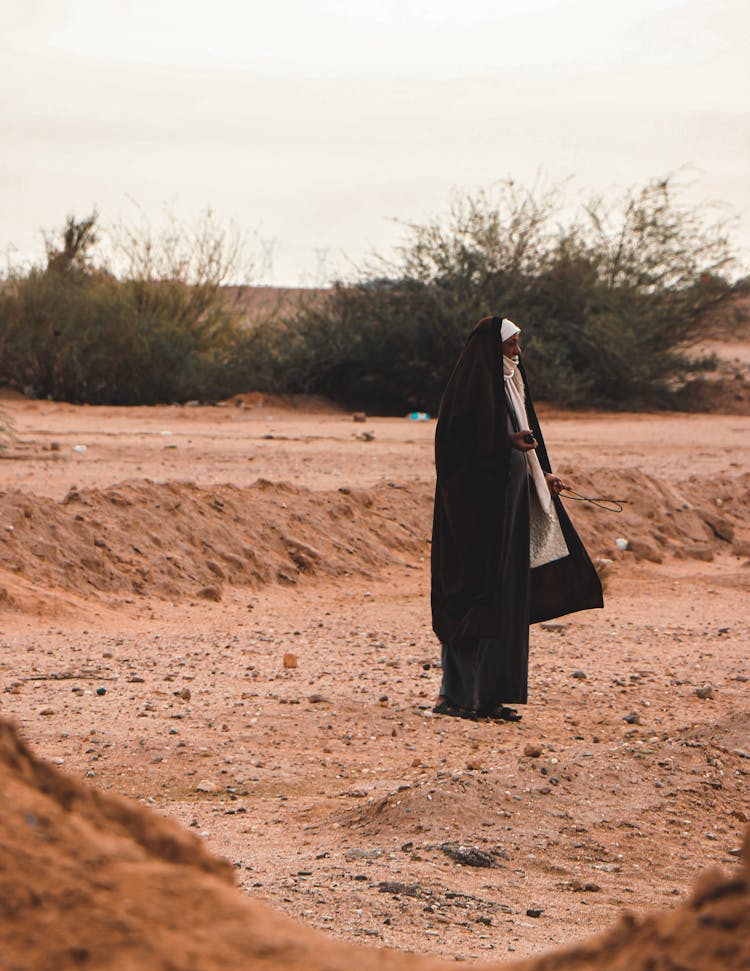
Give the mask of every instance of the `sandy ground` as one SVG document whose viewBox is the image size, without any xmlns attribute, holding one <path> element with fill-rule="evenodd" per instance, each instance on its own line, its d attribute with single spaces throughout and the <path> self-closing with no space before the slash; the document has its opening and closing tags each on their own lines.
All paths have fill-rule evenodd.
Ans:
<svg viewBox="0 0 750 971">
<path fill-rule="evenodd" d="M 742 831 L 750 816 L 747 788 L 750 760 L 747 474 L 750 420 L 742 416 L 543 414 L 545 436 L 559 467 L 590 488 L 640 489 L 638 515 L 571 509 L 597 556 L 610 559 L 605 608 L 532 629 L 530 701 L 518 726 L 433 718 L 430 709 L 439 684 L 439 652 L 429 624 L 427 560 L 433 424 L 388 418 L 358 423 L 336 412 L 295 413 L 268 404 L 217 408 L 110 409 L 9 401 L 19 440 L 0 466 L 4 485 L 0 583 L 7 594 L 0 618 L 3 715 L 14 718 L 40 754 L 96 786 L 129 795 L 186 824 L 235 865 L 241 886 L 332 936 L 460 959 L 530 955 L 609 925 L 621 910 L 668 906 L 681 899 L 697 870 L 712 863 L 736 868 Z M 275 515 L 313 552 L 295 555 L 299 570 L 234 579 L 218 552 L 221 577 L 213 600 L 191 555 L 200 545 L 171 537 L 181 558 L 170 587 L 151 559 L 134 587 L 112 530 L 130 524 L 132 546 L 148 555 L 138 496 L 159 507 L 148 534 L 164 546 L 157 521 L 174 519 L 201 496 L 221 509 L 241 501 L 253 510 L 256 548 L 278 558 Z M 615 551 L 614 538 L 640 529 L 655 557 Z M 65 554 L 92 516 L 91 557 Z M 669 524 L 697 507 L 701 495 L 712 509 L 683 527 Z M 37 526 L 59 550 L 35 550 Z M 290 485 L 267 487 L 261 505 L 256 480 Z M 168 489 L 178 497 L 173 509 L 162 502 Z M 237 510 L 235 532 L 250 529 Z M 349 528 L 352 548 L 337 549 Z M 195 584 L 179 579 L 193 568 Z"/>
</svg>

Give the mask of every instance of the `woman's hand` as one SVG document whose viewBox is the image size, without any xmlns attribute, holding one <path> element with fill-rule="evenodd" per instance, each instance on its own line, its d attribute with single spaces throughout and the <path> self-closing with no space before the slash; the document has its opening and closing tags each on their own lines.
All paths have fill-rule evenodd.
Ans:
<svg viewBox="0 0 750 971">
<path fill-rule="evenodd" d="M 550 493 L 553 497 L 558 495 L 564 489 L 568 488 L 567 486 L 559 476 L 549 472 L 544 475 Z"/>
<path fill-rule="evenodd" d="M 512 447 L 522 452 L 527 452 L 536 449 L 538 444 L 531 431 L 527 429 L 520 431 L 511 433 L 509 435 Z"/>
</svg>

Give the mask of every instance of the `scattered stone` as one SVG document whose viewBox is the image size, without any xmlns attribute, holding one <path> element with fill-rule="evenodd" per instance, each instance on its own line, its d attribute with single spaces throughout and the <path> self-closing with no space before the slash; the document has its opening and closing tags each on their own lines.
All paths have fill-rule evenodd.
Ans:
<svg viewBox="0 0 750 971">
<path fill-rule="evenodd" d="M 61 451 L 61 446 L 59 441 L 53 440 L 50 444 L 50 451 L 57 452 Z"/>
<path fill-rule="evenodd" d="M 524 748 L 523 751 L 524 756 L 531 758 L 537 758 L 541 756 L 543 752 L 543 747 L 538 743 L 527 743 Z"/>
<path fill-rule="evenodd" d="M 540 624 L 541 629 L 552 632 L 561 633 L 569 626 L 565 623 L 558 622 L 544 622 Z"/>
<path fill-rule="evenodd" d="M 283 657 L 283 667 L 286 669 L 296 669 L 298 666 L 298 660 L 296 655 L 292 653 L 285 653 Z"/>
<path fill-rule="evenodd" d="M 378 848 L 368 850 L 354 849 L 350 850 L 345 853 L 345 859 L 349 862 L 356 860 L 374 860 L 381 857 L 383 853 L 382 849 Z"/>
<path fill-rule="evenodd" d="M 103 696 L 106 694 L 106 690 L 107 690 L 105 687 L 101 686 L 96 689 L 96 695 L 99 696 Z"/>
<path fill-rule="evenodd" d="M 450 858 L 463 865 L 484 868 L 491 868 L 497 865 L 492 855 L 476 847 L 457 843 L 449 842 L 447 843 L 439 844 L 438 848 Z"/>
<path fill-rule="evenodd" d="M 40 716 L 53 716 L 55 713 L 54 709 L 48 707 L 40 710 L 39 713 Z"/>
<path fill-rule="evenodd" d="M 537 918 L 541 917 L 544 912 L 543 908 L 527 908 L 526 912 L 526 916 L 533 918 Z"/>
<path fill-rule="evenodd" d="M 627 539 L 619 537 L 615 539 L 615 547 L 621 551 L 625 551 L 629 549 L 629 543 Z"/>
<path fill-rule="evenodd" d="M 584 882 L 577 880 L 573 880 L 569 885 L 570 890 L 574 892 L 600 892 L 601 888 L 598 884 L 591 882 Z"/>
<path fill-rule="evenodd" d="M 352 414 L 352 420 L 357 423 L 362 423 L 367 421 L 367 414 L 361 411 L 360 412 L 356 412 Z"/>
<path fill-rule="evenodd" d="M 640 715 L 636 711 L 632 711 L 623 717 L 624 721 L 629 724 L 633 724 L 637 725 L 640 724 Z"/>
<path fill-rule="evenodd" d="M 323 695 L 318 693 L 313 693 L 308 696 L 308 702 L 312 704 L 326 703 L 330 703 L 329 699 Z"/>
<path fill-rule="evenodd" d="M 196 787 L 196 791 L 203 793 L 212 794 L 216 793 L 220 790 L 217 784 L 213 782 L 208 780 L 204 780 L 199 783 Z"/>
<path fill-rule="evenodd" d="M 393 881 L 383 881 L 378 884 L 378 890 L 382 893 L 389 893 L 395 895 L 400 895 L 412 897 L 418 897 L 422 896 L 422 890 L 418 884 L 409 884 Z"/>
<path fill-rule="evenodd" d="M 479 760 L 470 760 L 467 764 L 467 769 L 471 771 L 481 771 L 483 767 L 483 763 Z"/>
<path fill-rule="evenodd" d="M 188 687 L 183 687 L 177 694 L 178 697 L 187 702 L 190 701 L 192 696 L 191 691 Z"/>
<path fill-rule="evenodd" d="M 197 596 L 204 599 L 216 602 L 220 602 L 222 599 L 222 593 L 220 587 L 210 585 L 200 589 L 197 593 Z"/>
<path fill-rule="evenodd" d="M 712 699 L 715 695 L 715 690 L 713 684 L 707 683 L 695 689 L 695 693 L 698 698 L 703 700 L 708 699 Z"/>
<path fill-rule="evenodd" d="M 574 679 L 584 680 L 588 677 L 585 672 L 579 669 L 573 671 L 571 675 Z"/>
</svg>

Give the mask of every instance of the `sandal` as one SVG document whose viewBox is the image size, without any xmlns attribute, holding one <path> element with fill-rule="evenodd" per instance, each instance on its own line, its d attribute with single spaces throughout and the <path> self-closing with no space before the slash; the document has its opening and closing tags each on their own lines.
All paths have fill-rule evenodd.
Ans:
<svg viewBox="0 0 750 971">
<path fill-rule="evenodd" d="M 478 713 L 481 717 L 485 717 L 491 720 L 514 722 L 518 722 L 522 720 L 522 715 L 516 709 L 501 705 L 499 707 L 487 710 L 482 710 Z"/>
<path fill-rule="evenodd" d="M 434 714 L 443 715 L 471 720 L 476 720 L 477 714 L 473 711 L 468 709 L 464 709 L 457 706 L 445 699 L 438 704 L 434 706 L 432 710 Z"/>
</svg>

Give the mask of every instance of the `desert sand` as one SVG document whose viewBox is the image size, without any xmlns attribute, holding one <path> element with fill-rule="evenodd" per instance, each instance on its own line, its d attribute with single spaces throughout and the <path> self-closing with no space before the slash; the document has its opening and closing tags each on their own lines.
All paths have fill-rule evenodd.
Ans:
<svg viewBox="0 0 750 971">
<path fill-rule="evenodd" d="M 604 576 L 606 607 L 531 629 L 530 702 L 518 726 L 435 718 L 430 710 L 440 682 L 438 646 L 430 629 L 428 595 L 433 422 L 371 418 L 361 423 L 321 402 L 288 402 L 249 395 L 218 407 L 92 408 L 8 398 L 1 404 L 14 420 L 18 439 L 0 461 L 0 602 L 2 714 L 75 791 L 101 793 L 103 817 L 107 793 L 130 797 L 187 829 L 166 839 L 191 846 L 189 866 L 227 884 L 227 872 L 209 853 L 227 860 L 241 889 L 335 941 L 364 943 L 449 959 L 495 960 L 530 957 L 614 925 L 623 912 L 672 911 L 676 922 L 699 912 L 687 902 L 697 872 L 719 866 L 727 886 L 744 886 L 739 849 L 750 814 L 750 663 L 747 652 L 750 575 L 750 418 L 740 415 L 612 415 L 542 411 L 544 431 L 556 469 L 580 492 L 628 499 L 622 515 L 570 503 L 571 514 Z M 62 851 L 79 831 L 88 878 L 101 862 L 101 902 L 108 893 L 107 853 L 130 853 L 112 830 L 103 849 L 81 822 L 57 840 Z M 154 869 L 137 894 L 163 900 L 173 879 Z M 29 887 L 14 898 L 15 916 L 29 913 Z M 21 852 L 18 827 L 2 846 Z M 31 968 L 20 949 L 14 968 Z M 206 961 L 174 967 L 215 967 Z"/>
</svg>

